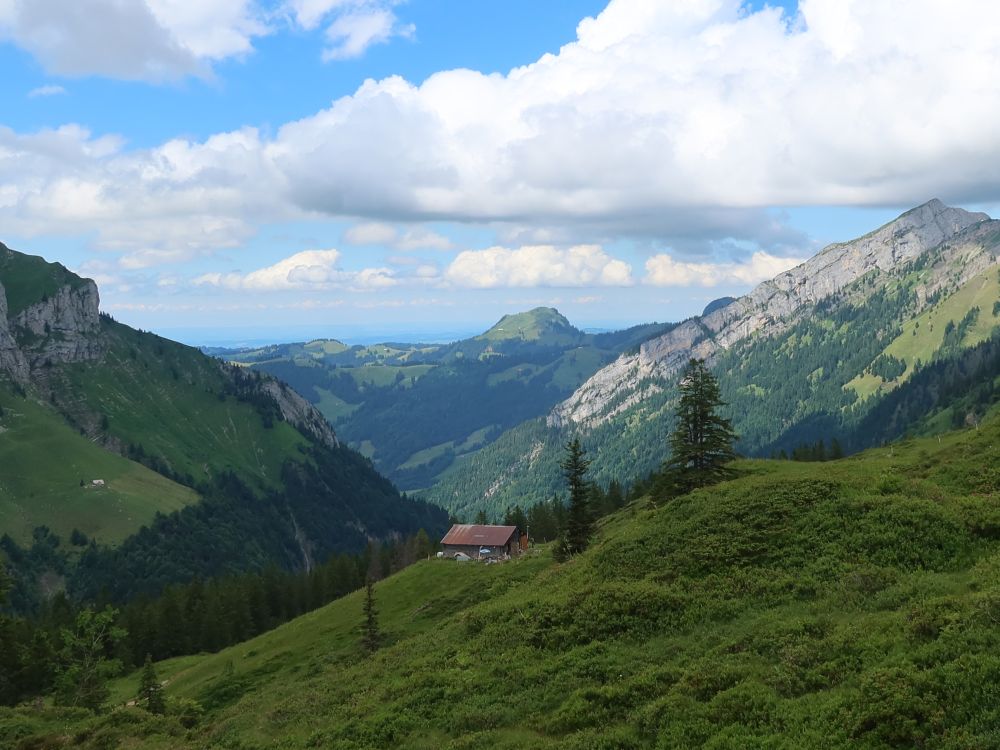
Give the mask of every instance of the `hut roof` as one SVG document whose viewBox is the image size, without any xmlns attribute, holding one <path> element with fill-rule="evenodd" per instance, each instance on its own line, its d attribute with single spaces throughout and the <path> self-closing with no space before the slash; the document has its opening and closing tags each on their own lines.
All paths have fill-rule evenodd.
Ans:
<svg viewBox="0 0 1000 750">
<path fill-rule="evenodd" d="M 446 545 L 454 545 L 485 546 L 490 547 L 506 545 L 517 530 L 516 526 L 481 525 L 469 524 L 455 524 L 440 542 Z"/>
</svg>

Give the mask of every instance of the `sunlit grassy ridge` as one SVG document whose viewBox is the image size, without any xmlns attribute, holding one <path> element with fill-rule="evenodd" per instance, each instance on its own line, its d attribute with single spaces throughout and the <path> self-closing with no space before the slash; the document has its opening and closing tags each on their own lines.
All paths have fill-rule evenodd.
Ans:
<svg viewBox="0 0 1000 750">
<path fill-rule="evenodd" d="M 963 347 L 971 347 L 987 339 L 1000 323 L 1000 312 L 994 306 L 1000 298 L 1000 273 L 993 267 L 972 279 L 939 303 L 913 319 L 902 323 L 901 333 L 886 346 L 883 352 L 904 362 L 907 368 L 891 385 L 903 382 L 912 375 L 917 362 L 925 364 L 933 360 L 945 341 L 948 324 L 958 325 L 971 310 L 978 308 L 974 323 L 966 330 L 958 344 Z M 883 378 L 866 371 L 844 386 L 855 390 L 861 398 L 866 398 L 888 385 Z"/>
<path fill-rule="evenodd" d="M 981 429 L 895 445 L 829 464 L 741 461 L 739 479 L 654 508 L 642 499 L 604 522 L 591 550 L 566 564 L 553 564 L 546 551 L 513 564 L 484 567 L 431 559 L 378 584 L 376 595 L 389 644 L 370 660 L 358 648 L 361 599 L 353 595 L 248 642 L 214 655 L 181 659 L 158 665 L 170 696 L 197 699 L 208 711 L 200 727 L 186 731 L 173 719 L 150 719 L 134 708 L 94 720 L 26 710 L 0 713 L 0 738 L 42 734 L 87 746 L 199 747 L 709 748 L 994 747 L 1000 737 L 1000 468 L 1000 426 L 994 420 Z M 135 690 L 136 674 L 115 685 L 119 701 Z"/>
<path fill-rule="evenodd" d="M 63 418 L 51 409 L 30 399 L 0 393 L 0 465 L 3 469 L 0 485 L 0 528 L 20 544 L 28 542 L 35 527 L 46 525 L 65 540 L 75 528 L 104 543 L 118 542 L 151 521 L 157 512 L 169 513 L 197 500 L 199 496 L 193 491 L 97 445 L 66 424 Z M 104 480 L 106 486 L 96 487 L 91 484 L 94 479 Z"/>
<path fill-rule="evenodd" d="M 306 438 L 288 423 L 278 421 L 267 427 L 258 411 L 230 395 L 222 395 L 228 381 L 218 362 L 189 347 L 106 320 L 101 322 L 109 347 L 101 368 L 84 363 L 65 367 L 70 392 L 78 395 L 90 409 L 108 418 L 108 432 L 126 444 L 141 445 L 146 454 L 158 457 L 177 475 L 188 475 L 197 483 L 226 470 L 235 472 L 256 488 L 272 489 L 279 483 L 282 464 L 288 457 L 300 457 L 299 449 L 307 444 Z"/>
<path fill-rule="evenodd" d="M 12 251 L 0 242 L 0 276 L 3 280 L 3 289 L 6 296 L 9 317 L 14 317 L 25 309 L 47 297 L 51 297 L 62 287 L 66 285 L 75 288 L 81 286 L 85 280 L 68 271 L 65 267 L 58 263 L 50 263 L 39 257 Z"/>
</svg>

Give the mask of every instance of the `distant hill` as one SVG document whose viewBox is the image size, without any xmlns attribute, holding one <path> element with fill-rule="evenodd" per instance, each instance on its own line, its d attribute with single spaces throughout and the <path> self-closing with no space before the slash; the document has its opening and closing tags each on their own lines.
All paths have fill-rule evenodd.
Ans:
<svg viewBox="0 0 1000 750">
<path fill-rule="evenodd" d="M 484 508 L 495 515 L 514 504 L 530 505 L 562 490 L 559 463 L 566 438 L 577 434 L 590 451 L 594 478 L 602 484 L 654 470 L 664 460 L 673 417 L 677 374 L 690 357 L 705 358 L 715 371 L 740 441 L 737 447 L 745 455 L 765 455 L 836 437 L 847 450 L 858 450 L 909 433 L 928 434 L 980 419 L 1000 397 L 996 352 L 1000 330 L 1000 222 L 933 200 L 856 240 L 831 245 L 802 265 L 765 282 L 745 296 L 683 322 L 627 351 L 598 371 L 546 416 L 514 427 L 438 481 L 424 496 L 466 515 Z"/>
<path fill-rule="evenodd" d="M 339 550 L 361 551 L 370 539 L 442 526 L 445 515 L 425 505 L 406 500 L 357 453 L 341 445 L 325 418 L 288 386 L 266 374 L 222 363 L 194 349 L 120 324 L 100 312 L 97 286 L 62 267 L 0 246 L 0 549 L 18 578 L 18 603 L 39 594 L 38 581 L 45 577 L 49 591 L 67 587 L 74 595 L 92 595 L 102 587 L 119 596 L 158 588 L 171 581 L 274 563 L 299 568 Z"/>
<path fill-rule="evenodd" d="M 372 459 L 377 468 L 408 492 L 430 487 L 448 472 L 458 471 L 466 459 L 488 445 L 505 430 L 546 413 L 603 366 L 623 352 L 669 329 L 669 325 L 651 323 L 615 333 L 583 334 L 554 308 L 538 308 L 504 317 L 481 335 L 448 344 L 383 344 L 347 347 L 333 340 L 278 345 L 255 349 L 205 350 L 228 361 L 269 373 L 288 382 L 334 424 L 340 437 Z"/>
<path fill-rule="evenodd" d="M 475 338 L 493 341 L 517 340 L 524 341 L 534 341 L 554 343 L 558 341 L 581 341 L 585 338 L 581 331 L 572 326 L 569 321 L 554 308 L 539 307 L 525 312 L 506 315 L 486 332 Z"/>
<path fill-rule="evenodd" d="M 246 642 L 216 653 L 177 658 L 155 665 L 169 699 L 197 701 L 206 713 L 196 727 L 185 729 L 178 715 L 160 717 L 129 707 L 95 719 L 84 711 L 26 706 L 0 714 L 0 744 L 58 748 L 66 736 L 84 750 L 108 747 L 280 747 L 713 748 L 984 748 L 994 746 L 999 719 L 994 695 L 1000 669 L 997 582 L 1000 554 L 995 512 L 1000 485 L 995 467 L 1000 428 L 996 420 L 934 440 L 912 440 L 834 463 L 739 461 L 737 479 L 655 507 L 644 497 L 604 521 L 590 550 L 558 565 L 545 547 L 521 560 L 499 566 L 425 560 L 377 584 L 374 593 L 386 646 L 372 657 L 360 649 L 361 591 Z M 112 702 L 120 705 L 136 696 L 139 672 L 115 682 Z"/>
</svg>

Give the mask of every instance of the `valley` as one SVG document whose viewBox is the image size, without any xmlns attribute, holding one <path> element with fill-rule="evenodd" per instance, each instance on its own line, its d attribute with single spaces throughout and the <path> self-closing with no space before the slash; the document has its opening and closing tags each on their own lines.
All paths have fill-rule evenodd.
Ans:
<svg viewBox="0 0 1000 750">
<path fill-rule="evenodd" d="M 912 0 L 476 0 L 0 0 L 0 602 L 0 750 L 1000 750 L 1000 136 L 1000 2 Z"/>
</svg>

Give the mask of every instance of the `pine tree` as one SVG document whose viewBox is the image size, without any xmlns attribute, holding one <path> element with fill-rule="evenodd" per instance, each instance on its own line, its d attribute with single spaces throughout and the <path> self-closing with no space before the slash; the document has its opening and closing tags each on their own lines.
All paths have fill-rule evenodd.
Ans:
<svg viewBox="0 0 1000 750">
<path fill-rule="evenodd" d="M 590 488 L 585 478 L 590 462 L 584 458 L 585 452 L 577 437 L 565 446 L 566 454 L 561 466 L 570 494 L 568 516 L 565 531 L 566 544 L 570 554 L 577 554 L 584 551 L 589 544 L 593 531 L 593 521 L 589 502 Z"/>
<path fill-rule="evenodd" d="M 151 655 L 147 654 L 142 672 L 138 697 L 148 711 L 154 714 L 165 714 L 165 704 L 162 686 L 156 674 Z"/>
<path fill-rule="evenodd" d="M 830 460 L 837 460 L 844 457 L 843 450 L 838 439 L 834 437 L 831 442 L 830 451 Z"/>
<path fill-rule="evenodd" d="M 103 708 L 110 694 L 107 682 L 121 671 L 121 661 L 106 657 L 125 636 L 125 631 L 115 625 L 118 612 L 110 607 L 100 612 L 89 609 L 79 611 L 72 629 L 67 628 L 62 630 L 61 666 L 55 682 L 57 704 L 89 708 L 96 712 Z"/>
<path fill-rule="evenodd" d="M 669 476 L 671 485 L 679 492 L 685 492 L 729 478 L 733 474 L 726 464 L 736 457 L 731 447 L 736 438 L 729 420 L 718 415 L 717 409 L 725 404 L 721 399 L 718 383 L 702 360 L 691 359 L 685 369 L 679 384 L 680 397 L 676 413 L 677 425 L 670 438 L 671 456 L 665 464 L 664 474 Z"/>
<path fill-rule="evenodd" d="M 374 598 L 374 582 L 369 578 L 366 584 L 365 598 L 363 606 L 364 620 L 362 627 L 362 647 L 370 654 L 374 654 L 380 646 L 381 640 L 381 635 L 378 624 L 378 615 Z"/>
</svg>

